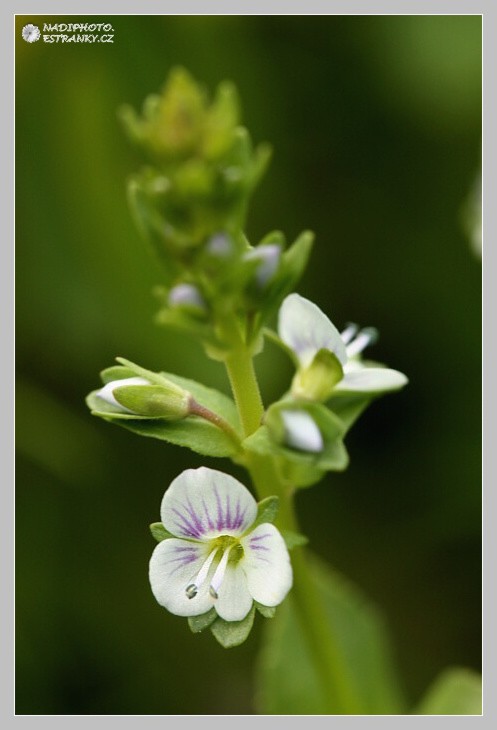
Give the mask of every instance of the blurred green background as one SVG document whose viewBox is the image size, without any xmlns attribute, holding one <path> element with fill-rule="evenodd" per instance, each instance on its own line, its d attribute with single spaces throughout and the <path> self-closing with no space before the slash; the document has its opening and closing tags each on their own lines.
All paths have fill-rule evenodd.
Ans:
<svg viewBox="0 0 497 730">
<path fill-rule="evenodd" d="M 339 327 L 349 320 L 378 327 L 382 337 L 369 354 L 409 374 L 409 388 L 372 405 L 348 437 L 351 467 L 298 496 L 299 513 L 313 548 L 356 583 L 382 608 L 389 626 L 404 687 L 414 703 L 441 669 L 452 663 L 479 668 L 481 655 L 481 450 L 481 265 L 465 231 L 461 212 L 481 165 L 481 17 L 477 16 L 20 16 L 16 18 L 17 152 L 17 714 L 239 714 L 252 712 L 253 665 L 261 637 L 261 619 L 246 645 L 226 652 L 208 635 L 192 636 L 183 620 L 157 606 L 148 586 L 148 561 L 154 545 L 147 524 L 158 519 L 163 490 L 182 469 L 205 464 L 234 471 L 230 465 L 138 437 L 89 416 L 84 395 L 98 384 L 98 372 L 120 354 L 149 368 L 175 371 L 227 391 L 223 369 L 205 359 L 197 343 L 154 326 L 151 289 L 162 277 L 132 225 L 125 198 L 125 178 L 141 164 L 117 123 L 116 110 L 123 101 L 139 107 L 145 95 L 159 89 L 172 65 L 182 64 L 211 89 L 225 77 L 234 81 L 240 90 L 246 123 L 256 142 L 269 140 L 276 150 L 270 170 L 254 199 L 247 232 L 253 242 L 277 227 L 292 239 L 305 227 L 316 231 L 316 247 L 299 291 L 320 305 Z M 115 44 L 25 44 L 20 29 L 28 22 L 90 22 L 112 22 Z M 290 376 L 289 365 L 270 343 L 256 362 L 267 402 L 279 396 Z"/>
</svg>

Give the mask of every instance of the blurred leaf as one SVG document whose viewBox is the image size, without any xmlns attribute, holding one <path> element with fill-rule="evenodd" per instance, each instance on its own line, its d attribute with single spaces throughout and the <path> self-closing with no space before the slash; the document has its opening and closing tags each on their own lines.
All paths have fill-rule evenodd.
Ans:
<svg viewBox="0 0 497 730">
<path fill-rule="evenodd" d="M 214 623 L 210 627 L 213 634 L 219 643 L 225 648 L 231 648 L 242 644 L 247 638 L 253 626 L 255 611 L 255 605 L 253 605 L 250 611 L 245 618 L 241 621 L 228 622 L 218 617 Z"/>
<path fill-rule="evenodd" d="M 429 689 L 421 702 L 413 712 L 413 714 L 424 715 L 482 715 L 482 695 L 481 676 L 475 672 L 465 668 L 449 668 L 438 677 Z"/>
<path fill-rule="evenodd" d="M 403 712 L 404 703 L 398 684 L 395 668 L 392 664 L 389 645 L 382 620 L 375 609 L 356 588 L 335 572 L 314 560 L 310 564 L 313 579 L 318 586 L 327 609 L 330 627 L 340 648 L 342 662 L 357 699 L 357 714 L 399 714 Z M 279 610 L 273 621 L 266 626 L 266 636 L 258 667 L 257 686 L 258 712 L 270 714 L 327 714 L 333 706 L 336 691 L 334 687 L 323 688 L 311 659 L 291 593 Z"/>
</svg>

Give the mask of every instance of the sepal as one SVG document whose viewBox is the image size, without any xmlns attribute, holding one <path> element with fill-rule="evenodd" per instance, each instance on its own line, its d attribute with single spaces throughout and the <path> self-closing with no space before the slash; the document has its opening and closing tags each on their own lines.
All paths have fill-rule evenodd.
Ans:
<svg viewBox="0 0 497 730">
<path fill-rule="evenodd" d="M 246 617 L 240 621 L 227 622 L 219 617 L 210 625 L 211 632 L 219 643 L 225 648 L 231 648 L 242 644 L 248 637 L 253 626 L 255 613 L 255 606 L 253 603 L 252 607 Z"/>
</svg>

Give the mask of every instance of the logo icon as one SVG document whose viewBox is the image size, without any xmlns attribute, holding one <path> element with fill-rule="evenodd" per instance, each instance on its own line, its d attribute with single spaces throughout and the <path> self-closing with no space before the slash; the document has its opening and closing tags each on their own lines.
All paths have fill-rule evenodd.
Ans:
<svg viewBox="0 0 497 730">
<path fill-rule="evenodd" d="M 38 41 L 40 37 L 40 32 L 39 28 L 35 25 L 32 24 L 28 24 L 23 27 L 22 32 L 22 37 L 26 42 L 31 43 Z"/>
</svg>

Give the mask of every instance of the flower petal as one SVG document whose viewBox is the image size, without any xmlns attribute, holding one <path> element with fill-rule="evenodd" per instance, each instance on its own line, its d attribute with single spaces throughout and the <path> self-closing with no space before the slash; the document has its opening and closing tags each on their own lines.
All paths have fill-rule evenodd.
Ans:
<svg viewBox="0 0 497 730">
<path fill-rule="evenodd" d="M 249 612 L 252 606 L 253 600 L 248 588 L 246 575 L 239 562 L 236 566 L 228 565 L 221 585 L 218 591 L 218 598 L 215 603 L 216 611 L 221 618 L 227 621 L 241 621 Z"/>
<path fill-rule="evenodd" d="M 205 580 L 195 597 L 190 599 L 186 593 L 186 589 L 194 580 L 208 556 L 208 547 L 204 544 L 173 538 L 161 541 L 155 548 L 150 561 L 149 570 L 149 577 L 152 591 L 158 603 L 174 614 L 181 616 L 191 616 L 200 615 L 211 609 L 214 604 L 214 600 L 209 593 L 209 579 Z"/>
<path fill-rule="evenodd" d="M 257 505 L 255 500 L 247 489 L 233 477 L 222 472 L 204 467 L 186 470 L 173 481 L 164 496 L 161 507 L 161 520 L 168 531 L 178 537 L 206 540 L 222 535 L 240 536 L 254 522 L 257 512 Z"/>
<path fill-rule="evenodd" d="M 281 340 L 295 352 L 302 367 L 309 365 L 318 351 L 322 349 L 327 349 L 334 353 L 342 365 L 346 363 L 347 357 L 345 345 L 338 331 L 325 314 L 313 303 L 294 292 L 285 298 L 279 311 L 278 330 Z"/>
<path fill-rule="evenodd" d="M 281 415 L 283 422 L 285 431 L 284 436 L 285 444 L 290 447 L 306 452 L 319 453 L 323 450 L 324 444 L 322 435 L 318 427 L 312 417 L 305 410 L 282 410 Z"/>
<path fill-rule="evenodd" d="M 350 369 L 346 366 L 344 378 L 335 386 L 333 394 L 364 393 L 377 393 L 397 390 L 407 384 L 408 380 L 404 374 L 398 371 L 388 368 L 363 367 L 357 368 L 357 366 Z"/>
<path fill-rule="evenodd" d="M 289 554 L 282 536 L 272 524 L 263 523 L 241 540 L 244 551 L 244 556 L 240 562 L 246 575 L 248 589 L 252 597 L 257 601 L 266 606 L 275 606 L 282 602 L 292 585 L 293 577 Z"/>
</svg>

